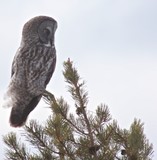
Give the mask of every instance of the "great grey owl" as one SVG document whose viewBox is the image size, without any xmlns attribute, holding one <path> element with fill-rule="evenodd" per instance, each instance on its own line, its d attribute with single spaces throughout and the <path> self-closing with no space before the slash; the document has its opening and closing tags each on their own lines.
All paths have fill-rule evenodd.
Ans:
<svg viewBox="0 0 157 160">
<path fill-rule="evenodd" d="M 39 16 L 33 18 L 26 23 L 23 28 L 22 35 L 22 40 L 19 48 L 14 58 L 12 65 L 11 80 L 8 88 L 7 95 L 9 98 L 9 104 L 12 108 L 10 116 L 10 124 L 14 127 L 18 127 L 22 126 L 25 122 L 30 112 L 36 107 L 42 96 L 48 83 L 49 83 L 51 77 L 54 71 L 56 63 L 56 52 L 54 42 L 54 35 L 57 28 L 57 22 L 53 18 L 45 16 Z"/>
</svg>

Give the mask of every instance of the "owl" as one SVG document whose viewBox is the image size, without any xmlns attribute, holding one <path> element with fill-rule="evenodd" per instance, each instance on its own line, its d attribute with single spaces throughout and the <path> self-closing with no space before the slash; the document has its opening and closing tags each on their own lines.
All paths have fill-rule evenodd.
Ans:
<svg viewBox="0 0 157 160">
<path fill-rule="evenodd" d="M 22 39 L 18 50 L 13 60 L 12 67 L 11 76 L 11 80 L 7 91 L 7 95 L 9 99 L 9 106 L 12 107 L 10 115 L 10 125 L 14 127 L 19 127 L 25 124 L 27 118 L 30 112 L 36 107 L 45 91 L 46 87 L 50 80 L 55 69 L 56 63 L 56 52 L 55 48 L 54 39 L 55 32 L 57 28 L 57 22 L 53 18 L 45 16 L 38 16 L 31 19 L 24 25 L 22 33 Z"/>
</svg>

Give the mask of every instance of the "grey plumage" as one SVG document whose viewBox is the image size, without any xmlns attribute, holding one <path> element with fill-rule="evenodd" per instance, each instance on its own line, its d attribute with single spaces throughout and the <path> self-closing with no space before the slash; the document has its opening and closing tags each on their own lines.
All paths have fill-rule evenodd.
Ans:
<svg viewBox="0 0 157 160">
<path fill-rule="evenodd" d="M 54 36 L 57 26 L 57 22 L 53 18 L 45 16 L 40 16 L 33 18 L 26 23 L 23 28 L 22 36 L 22 40 L 19 48 L 15 56 L 12 64 L 11 81 L 8 88 L 7 94 L 10 100 L 9 104 L 12 108 L 10 116 L 10 122 L 11 126 L 16 127 L 22 126 L 25 122 L 29 114 L 36 106 L 40 100 L 51 77 L 54 71 L 56 63 L 56 52 L 54 44 Z"/>
</svg>

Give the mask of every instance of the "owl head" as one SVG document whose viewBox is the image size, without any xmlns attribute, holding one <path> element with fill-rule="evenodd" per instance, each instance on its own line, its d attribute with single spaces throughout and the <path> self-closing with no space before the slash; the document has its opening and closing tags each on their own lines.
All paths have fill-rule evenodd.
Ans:
<svg viewBox="0 0 157 160">
<path fill-rule="evenodd" d="M 28 45 L 39 44 L 47 46 L 53 46 L 54 44 L 54 35 L 57 28 L 57 23 L 53 18 L 45 16 L 38 16 L 31 19 L 26 23 L 25 24 L 23 28 L 22 35 L 22 40 L 21 44 Z"/>
</svg>

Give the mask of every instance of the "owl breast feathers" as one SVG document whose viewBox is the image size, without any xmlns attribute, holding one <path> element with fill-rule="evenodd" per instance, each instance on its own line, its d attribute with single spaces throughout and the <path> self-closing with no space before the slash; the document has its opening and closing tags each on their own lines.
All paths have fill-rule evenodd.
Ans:
<svg viewBox="0 0 157 160">
<path fill-rule="evenodd" d="M 10 124 L 14 127 L 18 127 L 22 126 L 25 122 L 30 112 L 36 107 L 40 100 L 44 92 L 46 87 L 50 80 L 54 71 L 56 63 L 56 52 L 54 42 L 54 36 L 57 26 L 57 22 L 53 18 L 44 16 L 40 16 L 33 18 L 26 23 L 23 28 L 21 44 L 14 58 L 12 65 L 11 80 L 8 89 L 7 94 L 9 99 L 9 104 L 12 108 L 10 116 Z"/>
</svg>

